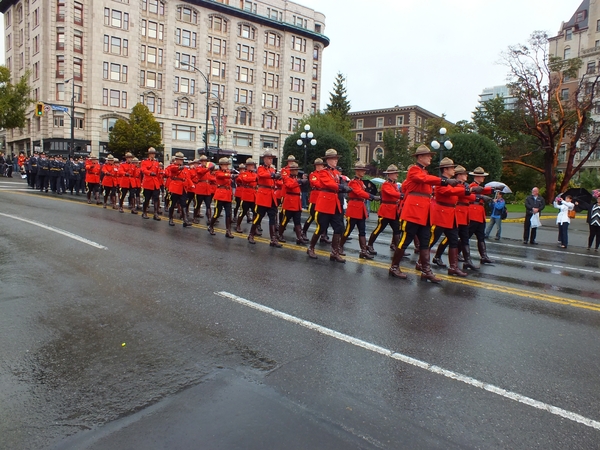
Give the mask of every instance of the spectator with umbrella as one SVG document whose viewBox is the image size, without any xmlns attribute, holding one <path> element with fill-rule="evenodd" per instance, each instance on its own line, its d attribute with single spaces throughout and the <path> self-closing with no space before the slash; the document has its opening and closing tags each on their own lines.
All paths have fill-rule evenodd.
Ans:
<svg viewBox="0 0 600 450">
<path fill-rule="evenodd" d="M 570 221 L 569 211 L 573 211 L 575 206 L 572 202 L 572 197 L 569 195 L 565 196 L 564 200 L 559 194 L 553 202 L 553 206 L 559 210 L 557 217 L 557 223 L 559 227 L 559 246 L 566 249 L 568 245 L 568 228 Z"/>
</svg>

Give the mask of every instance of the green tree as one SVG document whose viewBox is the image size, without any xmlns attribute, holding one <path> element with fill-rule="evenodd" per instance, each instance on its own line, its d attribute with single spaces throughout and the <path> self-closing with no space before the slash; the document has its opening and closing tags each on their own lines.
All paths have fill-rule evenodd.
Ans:
<svg viewBox="0 0 600 450">
<path fill-rule="evenodd" d="M 412 151 L 409 150 L 409 140 L 408 135 L 400 132 L 401 131 L 386 130 L 383 135 L 383 140 L 384 156 L 380 161 L 378 165 L 379 169 L 385 170 L 389 165 L 393 164 L 400 168 L 400 170 L 406 170 L 407 167 L 414 162 L 414 158 L 412 156 Z"/>
<path fill-rule="evenodd" d="M 597 172 L 594 170 L 584 170 L 580 172 L 578 182 L 580 187 L 587 189 L 589 191 L 600 188 L 600 179 Z"/>
<path fill-rule="evenodd" d="M 120 158 L 127 152 L 131 152 L 137 157 L 141 158 L 145 155 L 148 148 L 153 146 L 158 151 L 163 150 L 160 125 L 144 104 L 138 103 L 133 108 L 128 120 L 118 119 L 109 135 L 109 141 L 108 148 L 111 153 Z"/>
<path fill-rule="evenodd" d="M 325 109 L 325 113 L 330 115 L 337 116 L 342 119 L 347 118 L 350 110 L 350 103 L 347 98 L 347 94 L 345 84 L 346 80 L 342 73 L 338 73 L 334 82 L 334 89 L 332 93 L 330 93 L 330 102 Z"/>
<path fill-rule="evenodd" d="M 500 181 L 502 173 L 502 157 L 499 147 L 489 138 L 473 133 L 469 134 L 457 133 L 449 136 L 454 148 L 450 150 L 444 150 L 444 156 L 453 160 L 455 164 L 459 164 L 465 167 L 468 171 L 472 171 L 477 167 L 483 167 L 485 171 L 490 174 L 487 180 Z M 431 164 L 431 171 L 437 173 L 437 166 L 440 164 Z"/>
<path fill-rule="evenodd" d="M 26 113 L 28 106 L 33 102 L 29 97 L 30 88 L 28 82 L 29 72 L 25 73 L 15 85 L 11 81 L 10 70 L 4 66 L 0 66 L 0 129 L 24 128 L 26 121 Z"/>
</svg>

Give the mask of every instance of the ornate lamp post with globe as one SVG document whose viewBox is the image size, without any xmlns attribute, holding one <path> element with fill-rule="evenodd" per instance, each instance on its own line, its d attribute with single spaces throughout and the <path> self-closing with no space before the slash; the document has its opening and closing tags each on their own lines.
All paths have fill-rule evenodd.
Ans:
<svg viewBox="0 0 600 450">
<path fill-rule="evenodd" d="M 447 132 L 446 128 L 443 127 L 439 129 L 440 139 L 441 143 L 437 140 L 433 140 L 430 145 L 435 151 L 440 150 L 440 155 L 439 157 L 440 163 L 443 158 L 443 154 L 444 148 L 450 151 L 453 147 L 453 144 L 449 138 L 444 138 Z M 441 168 L 440 173 L 441 175 Z"/>
<path fill-rule="evenodd" d="M 297 145 L 304 148 L 304 162 L 303 169 L 306 174 L 307 172 L 307 158 L 308 146 L 309 144 L 314 147 L 317 143 L 317 139 L 314 139 L 314 134 L 310 130 L 310 126 L 311 125 L 307 124 L 303 127 L 305 131 L 301 133 L 300 137 L 297 141 Z"/>
</svg>

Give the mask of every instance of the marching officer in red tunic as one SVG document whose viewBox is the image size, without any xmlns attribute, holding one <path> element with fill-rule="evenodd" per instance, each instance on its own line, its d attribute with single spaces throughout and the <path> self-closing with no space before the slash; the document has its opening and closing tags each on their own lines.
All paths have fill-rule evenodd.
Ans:
<svg viewBox="0 0 600 450">
<path fill-rule="evenodd" d="M 248 159 L 245 164 L 246 166 L 246 170 L 240 174 L 236 180 L 238 184 L 238 189 L 243 187 L 243 190 L 241 198 L 241 207 L 237 218 L 236 231 L 238 233 L 243 233 L 241 225 L 243 217 L 249 215 L 254 210 L 255 206 L 256 186 L 257 188 L 258 177 L 256 173 L 256 164 L 254 160 Z"/>
<path fill-rule="evenodd" d="M 144 193 L 143 213 L 142 216 L 143 219 L 149 219 L 147 212 L 150 200 L 152 199 L 154 211 L 153 219 L 158 221 L 162 220 L 158 214 L 161 181 L 160 166 L 156 158 L 156 151 L 152 146 L 148 150 L 148 158 L 141 162 L 141 171 L 143 175 L 142 186 Z"/>
<path fill-rule="evenodd" d="M 199 223 L 201 205 L 204 203 L 206 211 L 207 224 L 208 226 L 211 215 L 212 191 L 211 184 L 214 180 L 214 176 L 211 172 L 215 169 L 215 165 L 211 162 L 209 162 L 206 155 L 201 155 L 199 158 L 199 165 L 196 169 L 196 173 L 197 177 L 195 193 L 196 193 L 196 199 L 193 220 L 194 223 Z"/>
<path fill-rule="evenodd" d="M 133 154 L 128 151 L 125 155 L 126 162 L 120 164 L 119 171 L 119 177 L 121 190 L 121 194 L 119 200 L 119 212 L 122 213 L 124 212 L 123 208 L 124 200 L 127 194 L 129 194 L 129 202 L 132 208 L 131 211 L 132 214 L 137 214 L 135 207 L 135 203 L 136 199 L 135 194 L 135 183 L 134 179 L 136 174 L 136 167 L 133 161 Z"/>
<path fill-rule="evenodd" d="M 414 236 L 418 236 L 420 244 L 419 261 L 421 272 L 421 280 L 437 283 L 442 281 L 434 275 L 430 266 L 430 253 L 429 244 L 431 233 L 429 218 L 432 186 L 456 186 L 459 181 L 452 179 L 445 179 L 435 176 L 429 175 L 425 168 L 431 164 L 433 153 L 424 145 L 420 145 L 414 155 L 416 159 L 416 164 L 408 170 L 407 177 L 402 186 L 405 198 L 400 218 L 403 222 L 403 234 L 398 247 L 395 251 L 389 273 L 391 277 L 406 278 L 406 274 L 400 271 L 399 264 L 408 246 L 412 241 Z"/>
<path fill-rule="evenodd" d="M 344 183 L 340 172 L 336 169 L 339 158 L 336 149 L 328 149 L 324 157 L 327 164 L 326 168 L 316 173 L 320 184 L 320 189 L 317 201 L 315 219 L 317 223 L 317 227 L 307 250 L 309 257 L 316 260 L 317 258 L 314 248 L 320 235 L 331 225 L 334 231 L 330 260 L 342 263 L 346 260 L 342 258 L 340 254 L 341 249 L 340 245 L 342 236 L 344 229 L 342 205 L 343 200 L 342 195 L 350 191 L 349 187 Z"/>
<path fill-rule="evenodd" d="M 400 226 L 400 203 L 402 194 L 399 186 L 397 182 L 399 170 L 396 166 L 392 164 L 382 173 L 388 176 L 386 181 L 382 184 L 380 192 L 381 200 L 380 206 L 378 210 L 378 222 L 376 227 L 369 237 L 367 248 L 368 252 L 372 255 L 378 255 L 374 249 L 373 245 L 381 232 L 389 225 L 392 229 L 393 236 L 391 246 L 396 249 L 400 240 L 401 233 Z"/>
<path fill-rule="evenodd" d="M 296 234 L 296 243 L 299 245 L 307 244 L 309 240 L 305 240 L 302 235 L 301 214 L 302 209 L 301 198 L 301 186 L 309 180 L 298 179 L 298 164 L 295 162 L 290 162 L 286 168 L 287 176 L 283 179 L 284 185 L 284 197 L 282 205 L 282 211 L 283 217 L 280 223 L 279 230 L 279 242 L 285 242 L 283 234 L 290 219 L 292 219 L 294 224 L 294 230 Z"/>
<path fill-rule="evenodd" d="M 238 176 L 235 181 L 235 190 L 234 194 L 235 202 L 235 207 L 233 211 L 233 218 L 237 218 L 242 201 L 242 197 L 244 192 L 246 188 L 241 183 L 240 176 L 247 170 L 246 165 L 242 163 L 238 167 L 238 172 L 239 170 Z"/>
<path fill-rule="evenodd" d="M 119 169 L 115 162 L 113 155 L 107 155 L 106 162 L 102 167 L 102 172 L 103 176 L 102 181 L 102 186 L 104 189 L 104 197 L 103 208 L 107 208 L 107 199 L 110 197 L 111 204 L 113 209 L 117 209 L 116 204 L 116 194 L 119 183 L 118 174 L 119 176 Z"/>
<path fill-rule="evenodd" d="M 278 242 L 277 217 L 277 200 L 275 194 L 276 180 L 281 180 L 281 175 L 272 167 L 273 159 L 275 155 L 272 151 L 268 150 L 263 154 L 263 165 L 259 166 L 257 170 L 258 181 L 257 182 L 257 190 L 255 204 L 255 215 L 251 229 L 248 236 L 249 243 L 255 244 L 254 237 L 257 233 L 257 229 L 266 214 L 269 219 L 269 226 L 271 242 L 270 246 L 278 248 L 283 246 Z"/>
<path fill-rule="evenodd" d="M 185 158 L 183 154 L 179 152 L 175 156 L 175 161 L 165 169 L 165 175 L 168 181 L 168 187 L 171 197 L 171 201 L 169 211 L 169 225 L 174 226 L 173 218 L 176 205 L 180 205 L 182 213 L 183 227 L 193 226 L 188 220 L 185 213 L 186 197 L 186 192 L 194 188 L 189 171 L 183 164 Z"/>
<path fill-rule="evenodd" d="M 360 249 L 359 258 L 366 259 L 374 259 L 367 249 L 366 234 L 366 221 L 367 215 L 366 200 L 379 201 L 381 197 L 372 195 L 367 191 L 362 179 L 366 173 L 366 165 L 360 162 L 355 164 L 354 170 L 355 172 L 355 178 L 348 183 L 348 186 L 351 190 L 348 196 L 348 204 L 346 210 L 346 217 L 347 223 L 345 231 L 341 239 L 340 248 L 341 248 L 340 255 L 343 255 L 343 247 L 348 237 L 356 225 L 358 227 L 359 235 L 359 245 Z"/>
<path fill-rule="evenodd" d="M 315 170 L 310 174 L 309 179 L 311 190 L 309 198 L 309 204 L 308 213 L 309 215 L 303 227 L 303 239 L 307 240 L 307 234 L 310 224 L 314 221 L 316 212 L 315 210 L 316 204 L 319 194 L 320 185 L 318 176 L 317 172 L 324 169 L 324 163 L 321 158 L 317 158 L 314 162 Z"/>
<path fill-rule="evenodd" d="M 233 239 L 234 237 L 231 232 L 232 212 L 232 201 L 233 197 L 232 186 L 232 179 L 234 176 L 229 169 L 230 163 L 229 158 L 223 157 L 218 160 L 219 169 L 215 171 L 216 185 L 216 190 L 214 195 L 215 207 L 210 223 L 208 227 L 208 231 L 211 235 L 215 235 L 214 228 L 214 224 L 217 219 L 223 210 L 225 211 L 226 225 L 226 237 Z"/>
<path fill-rule="evenodd" d="M 469 225 L 469 238 L 474 234 L 476 235 L 481 264 L 493 264 L 493 261 L 488 257 L 486 249 L 485 237 L 486 215 L 484 205 L 485 201 L 492 201 L 488 195 L 493 193 L 493 188 L 480 186 L 488 175 L 482 167 L 478 167 L 473 172 L 468 173 L 475 178 L 470 187 L 481 187 L 482 191 L 480 196 L 470 204 L 469 213 L 470 224 Z"/>
<path fill-rule="evenodd" d="M 88 204 L 92 203 L 91 197 L 93 193 L 96 202 L 96 206 L 100 204 L 99 193 L 100 179 L 101 167 L 98 163 L 98 157 L 94 156 L 91 156 L 86 160 L 85 167 L 86 174 L 85 179 L 88 189 L 87 196 Z"/>
</svg>

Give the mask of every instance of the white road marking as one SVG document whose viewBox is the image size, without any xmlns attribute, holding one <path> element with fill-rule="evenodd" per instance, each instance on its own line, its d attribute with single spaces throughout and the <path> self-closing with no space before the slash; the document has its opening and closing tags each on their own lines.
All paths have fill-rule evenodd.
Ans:
<svg viewBox="0 0 600 450">
<path fill-rule="evenodd" d="M 0 191 L 12 191 L 10 192 L 19 191 L 27 191 L 31 189 L 16 188 L 0 187 Z"/>
<path fill-rule="evenodd" d="M 542 248 L 536 245 L 524 244 L 519 245 L 503 243 L 494 243 L 487 241 L 489 244 L 493 244 L 495 246 L 504 247 L 508 247 L 534 250 L 543 252 L 558 253 L 565 255 L 574 256 L 584 256 L 594 258 L 600 258 L 600 255 L 598 255 L 587 253 L 576 253 L 569 251 L 561 250 L 557 250 Z"/>
<path fill-rule="evenodd" d="M 490 254 L 494 259 L 525 264 L 528 264 L 553 268 L 557 268 L 563 270 L 589 273 L 600 274 L 600 271 L 597 270 L 585 269 L 572 266 L 566 266 L 555 264 L 545 263 L 532 260 L 526 260 L 514 258 L 507 257 L 503 257 L 495 255 Z"/>
<path fill-rule="evenodd" d="M 471 377 L 454 372 L 426 362 L 359 339 L 271 308 L 251 301 L 227 292 L 221 291 L 214 294 L 259 311 L 287 321 L 350 344 L 382 355 L 428 371 L 487 391 L 517 402 L 536 408 L 595 429 L 600 430 L 600 422 L 583 416 L 522 395 L 478 380 Z"/>
<path fill-rule="evenodd" d="M 7 214 L 1 213 L 0 212 L 0 216 L 2 216 L 34 225 L 39 227 L 65 236 L 78 241 L 94 247 L 100 249 L 108 250 L 108 248 L 97 243 L 67 231 L 47 225 L 27 219 Z"/>
</svg>

